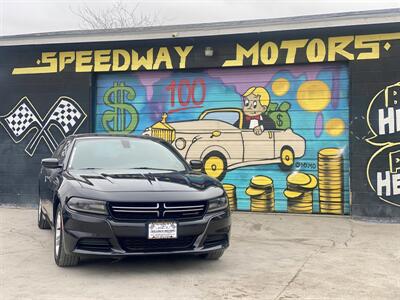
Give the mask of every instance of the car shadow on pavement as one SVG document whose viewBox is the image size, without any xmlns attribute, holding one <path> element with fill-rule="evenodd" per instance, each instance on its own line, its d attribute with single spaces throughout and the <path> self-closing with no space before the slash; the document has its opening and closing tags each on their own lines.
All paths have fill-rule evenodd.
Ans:
<svg viewBox="0 0 400 300">
<path fill-rule="evenodd" d="M 210 261 L 207 260 L 195 255 L 177 255 L 171 254 L 169 255 L 157 255 L 137 256 L 123 257 L 119 258 L 101 257 L 96 258 L 88 257 L 83 257 L 80 262 L 77 268 L 89 271 L 97 271 L 106 268 L 111 271 L 126 272 L 138 272 L 142 274 L 145 273 L 169 273 L 180 272 L 188 269 L 188 270 L 208 268 L 213 265 L 218 265 L 220 261 Z"/>
</svg>

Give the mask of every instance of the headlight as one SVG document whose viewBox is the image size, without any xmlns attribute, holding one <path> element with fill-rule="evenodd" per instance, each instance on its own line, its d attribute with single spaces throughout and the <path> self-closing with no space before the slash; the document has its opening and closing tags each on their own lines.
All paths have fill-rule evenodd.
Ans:
<svg viewBox="0 0 400 300">
<path fill-rule="evenodd" d="M 224 196 L 223 196 L 210 200 L 209 201 L 208 212 L 213 212 L 225 209 L 228 207 L 228 201 L 226 197 Z"/>
<path fill-rule="evenodd" d="M 67 206 L 71 209 L 77 211 L 90 213 L 107 215 L 106 202 L 104 201 L 93 200 L 74 197 L 67 202 Z"/>
<path fill-rule="evenodd" d="M 186 140 L 183 138 L 178 138 L 177 140 L 176 138 L 175 145 L 178 150 L 181 150 L 185 148 L 186 146 Z"/>
</svg>

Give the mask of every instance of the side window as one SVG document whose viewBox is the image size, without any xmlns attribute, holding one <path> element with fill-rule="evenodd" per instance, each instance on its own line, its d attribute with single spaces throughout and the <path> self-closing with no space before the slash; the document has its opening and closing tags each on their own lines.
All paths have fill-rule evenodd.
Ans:
<svg viewBox="0 0 400 300">
<path fill-rule="evenodd" d="M 58 157 L 61 162 L 64 162 L 66 155 L 68 151 L 69 147 L 71 144 L 71 140 L 66 140 L 60 152 L 59 157 Z"/>
<path fill-rule="evenodd" d="M 213 111 L 215 112 L 210 112 L 205 115 L 204 114 L 203 120 L 216 120 L 225 122 L 230 124 L 236 127 L 239 127 L 240 114 L 236 111 Z"/>
<path fill-rule="evenodd" d="M 55 158 L 59 158 L 60 154 L 64 147 L 65 143 L 65 141 L 63 141 L 57 148 L 53 153 L 52 157 Z"/>
</svg>

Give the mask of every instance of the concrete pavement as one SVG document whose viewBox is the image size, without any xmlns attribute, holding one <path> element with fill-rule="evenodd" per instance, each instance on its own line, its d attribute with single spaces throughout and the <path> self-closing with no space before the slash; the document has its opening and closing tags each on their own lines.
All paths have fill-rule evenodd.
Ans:
<svg viewBox="0 0 400 300">
<path fill-rule="evenodd" d="M 393 299 L 400 299 L 400 224 L 383 224 L 355 221 L 346 217 L 308 216 L 238 213 L 234 213 L 231 246 L 221 260 L 215 262 L 202 260 L 195 257 L 163 256 L 159 257 L 138 257 L 115 261 L 108 259 L 85 260 L 76 268 L 58 268 L 53 261 L 51 231 L 39 230 L 36 225 L 36 210 L 0 208 L 0 299 L 191 299 Z"/>
</svg>

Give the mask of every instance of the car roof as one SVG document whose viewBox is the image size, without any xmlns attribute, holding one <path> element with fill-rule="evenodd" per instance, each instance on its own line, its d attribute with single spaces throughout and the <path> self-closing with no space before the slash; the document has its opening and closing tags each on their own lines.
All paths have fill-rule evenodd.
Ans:
<svg viewBox="0 0 400 300">
<path fill-rule="evenodd" d="M 166 143 L 165 141 L 159 138 L 151 137 L 153 136 L 136 135 L 109 133 L 81 133 L 79 134 L 74 134 L 67 137 L 67 139 L 73 139 L 71 140 L 82 139 L 91 138 L 95 137 L 100 138 L 105 137 L 103 138 L 112 137 L 120 137 L 131 138 L 140 139 L 153 140 L 151 141 Z"/>
</svg>

